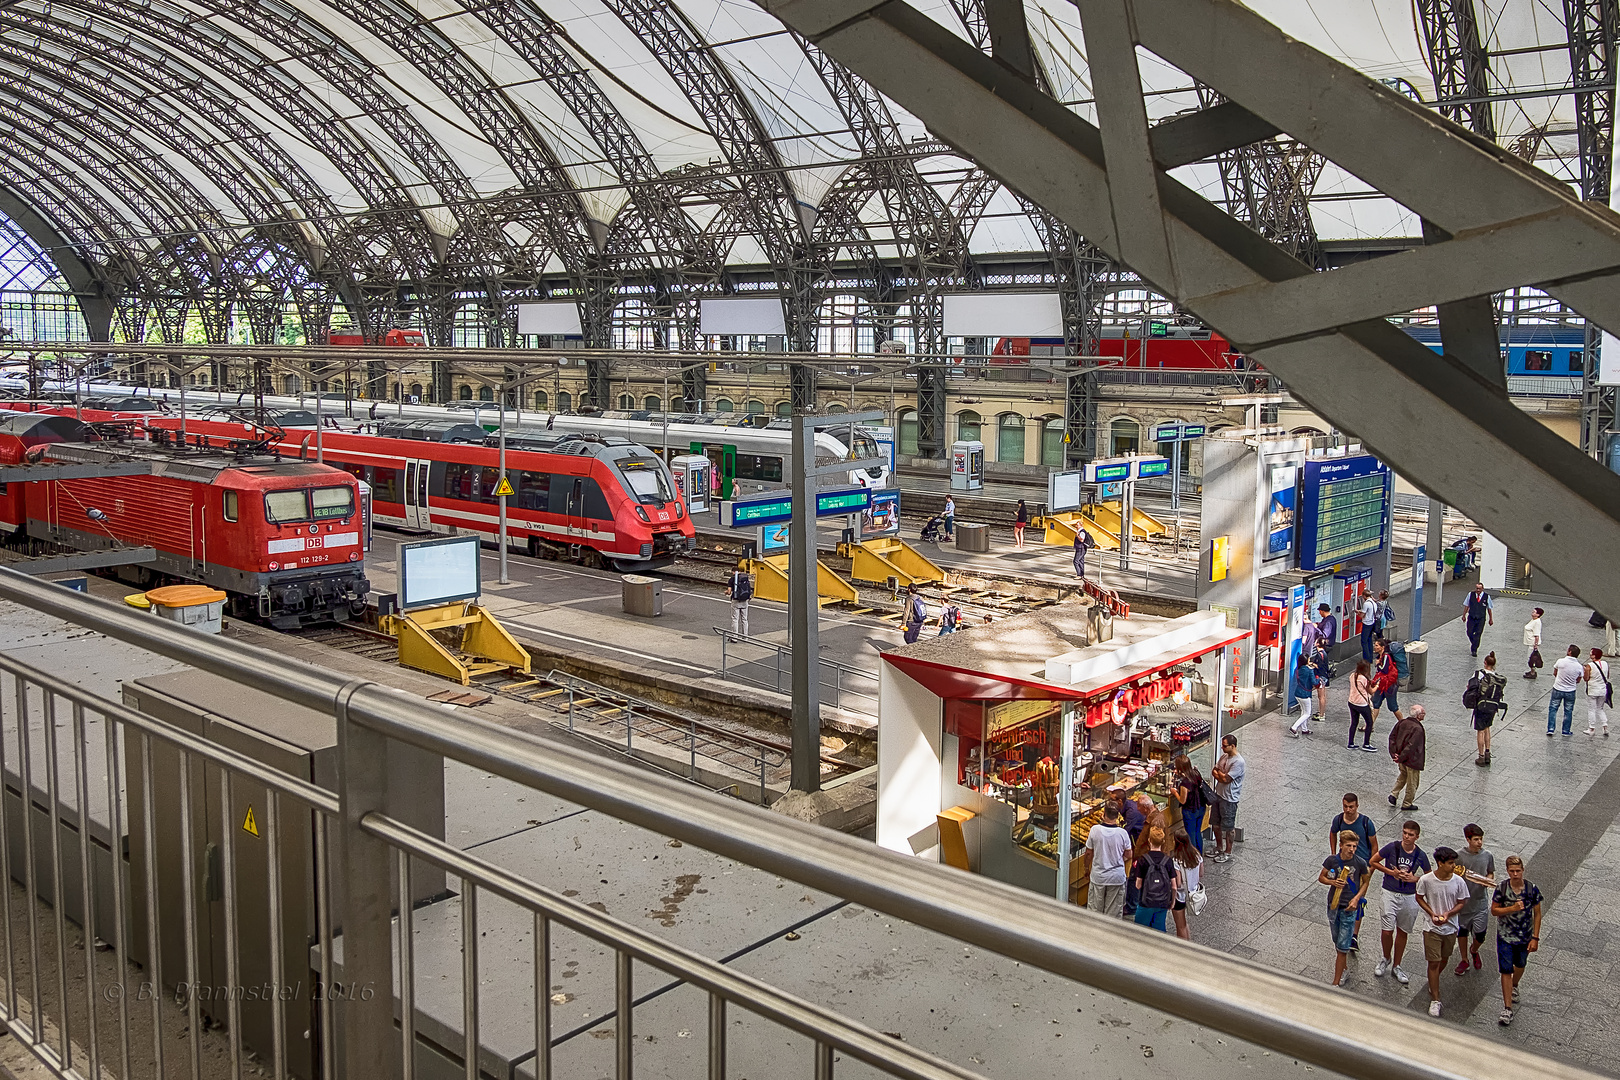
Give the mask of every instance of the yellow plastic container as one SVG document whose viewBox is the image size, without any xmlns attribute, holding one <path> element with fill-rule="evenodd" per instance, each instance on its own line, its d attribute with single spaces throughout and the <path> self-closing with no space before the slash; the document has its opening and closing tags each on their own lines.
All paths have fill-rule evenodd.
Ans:
<svg viewBox="0 0 1620 1080">
<path fill-rule="evenodd" d="M 223 608 L 227 593 L 207 586 L 194 584 L 169 586 L 151 590 L 143 595 L 158 616 L 205 633 L 218 634 L 222 632 Z"/>
</svg>

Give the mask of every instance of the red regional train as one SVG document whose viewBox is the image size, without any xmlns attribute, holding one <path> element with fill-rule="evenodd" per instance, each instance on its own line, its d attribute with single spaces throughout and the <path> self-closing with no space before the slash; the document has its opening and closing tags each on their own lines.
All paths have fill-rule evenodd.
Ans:
<svg viewBox="0 0 1620 1080">
<path fill-rule="evenodd" d="M 158 552 L 155 565 L 127 568 L 146 586 L 173 579 L 206 583 L 229 593 L 234 615 L 256 615 L 280 629 L 346 619 L 362 611 L 369 588 L 363 562 L 366 526 L 361 485 L 346 471 L 308 462 L 211 450 L 178 451 L 140 442 L 102 440 L 90 426 L 70 416 L 31 412 L 0 418 L 0 463 L 102 464 L 147 460 L 153 470 L 147 475 L 0 483 L 0 529 L 17 541 L 26 538 L 86 552 L 147 544 Z"/>
<path fill-rule="evenodd" d="M 1256 366 L 1218 333 L 1205 329 L 1175 326 L 1168 327 L 1164 336 L 1150 336 L 1145 339 L 1138 333 L 1127 339 L 1122 329 L 1106 326 L 1098 344 L 1098 354 L 1129 369 L 1206 370 L 1250 370 Z M 988 361 L 997 366 L 1029 363 L 1029 356 L 1048 353 L 1063 354 L 1063 338 L 999 338 Z"/>
<path fill-rule="evenodd" d="M 564 432 L 534 434 L 523 432 L 523 449 L 507 448 L 507 475 L 514 491 L 507 499 L 509 544 L 522 547 L 532 556 L 548 555 L 629 570 L 670 566 L 677 554 L 696 547 L 695 529 L 668 467 L 653 452 L 626 439 Z M 447 534 L 476 533 L 495 543 L 498 533 L 499 452 L 495 446 L 431 441 L 430 424 L 420 425 L 420 437 L 411 439 L 328 431 L 322 434 L 321 457 L 370 485 L 376 522 Z M 187 419 L 187 439 L 241 439 L 252 427 L 238 423 Z M 286 431 L 272 447 L 283 455 L 311 462 L 317 457 L 314 430 Z M 178 438 L 179 417 L 143 417 L 147 430 Z"/>
</svg>

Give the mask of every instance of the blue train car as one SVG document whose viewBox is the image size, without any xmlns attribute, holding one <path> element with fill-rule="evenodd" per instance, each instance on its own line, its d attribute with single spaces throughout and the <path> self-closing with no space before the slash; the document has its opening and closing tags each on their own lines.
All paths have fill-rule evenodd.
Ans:
<svg viewBox="0 0 1620 1080">
<path fill-rule="evenodd" d="M 1585 363 L 1585 333 L 1583 329 L 1549 326 L 1518 326 L 1503 329 L 1501 336 L 1508 376 L 1556 378 L 1562 383 L 1572 377 L 1578 379 L 1583 375 Z M 1440 336 L 1438 327 L 1409 327 L 1404 328 L 1410 336 L 1436 351 L 1440 351 Z"/>
</svg>

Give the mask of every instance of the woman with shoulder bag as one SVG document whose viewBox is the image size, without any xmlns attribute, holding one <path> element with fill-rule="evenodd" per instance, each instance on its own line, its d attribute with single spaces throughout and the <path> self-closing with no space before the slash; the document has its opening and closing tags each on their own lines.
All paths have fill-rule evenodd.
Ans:
<svg viewBox="0 0 1620 1080">
<path fill-rule="evenodd" d="M 1523 676 L 1527 679 L 1534 679 L 1538 677 L 1536 669 L 1542 667 L 1543 663 L 1539 650 L 1542 639 L 1543 626 L 1542 622 L 1543 608 L 1535 607 L 1532 618 L 1524 626 L 1523 643 L 1529 650 L 1527 662 L 1527 669 Z"/>
<path fill-rule="evenodd" d="M 1595 647 L 1590 650 L 1589 659 L 1585 666 L 1584 675 L 1587 687 L 1588 721 L 1587 735 L 1592 736 L 1600 723 L 1604 737 L 1609 737 L 1608 708 L 1612 703 L 1612 689 L 1609 679 L 1609 670 L 1601 649 Z"/>
<path fill-rule="evenodd" d="M 1348 699 L 1351 720 L 1347 748 L 1355 750 L 1357 729 L 1364 726 L 1362 750 L 1376 753 L 1378 749 L 1371 742 L 1373 727 L 1373 714 L 1371 706 L 1372 682 L 1372 668 L 1366 661 L 1358 661 L 1351 677 Z"/>
<path fill-rule="evenodd" d="M 1187 917 L 1189 909 L 1194 916 L 1201 914 L 1207 902 L 1207 895 L 1201 883 L 1201 854 L 1185 837 L 1178 834 L 1175 838 L 1173 858 L 1180 871 L 1181 880 L 1172 909 L 1176 935 L 1184 940 L 1191 940 Z"/>
</svg>

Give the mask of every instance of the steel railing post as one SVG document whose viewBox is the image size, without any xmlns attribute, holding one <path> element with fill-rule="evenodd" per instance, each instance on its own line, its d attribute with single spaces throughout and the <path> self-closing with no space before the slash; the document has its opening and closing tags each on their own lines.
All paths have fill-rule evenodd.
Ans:
<svg viewBox="0 0 1620 1080">
<path fill-rule="evenodd" d="M 361 830 L 360 820 L 370 812 L 387 812 L 388 737 L 349 721 L 348 710 L 351 697 L 363 684 L 356 681 L 339 692 L 335 704 L 339 745 L 338 780 L 342 850 L 339 872 L 342 885 L 343 977 L 342 1025 L 344 1030 L 343 1076 L 398 1075 L 402 1067 L 401 1045 L 394 1031 L 392 955 L 393 947 L 391 879 L 393 858 L 387 843 Z"/>
</svg>

